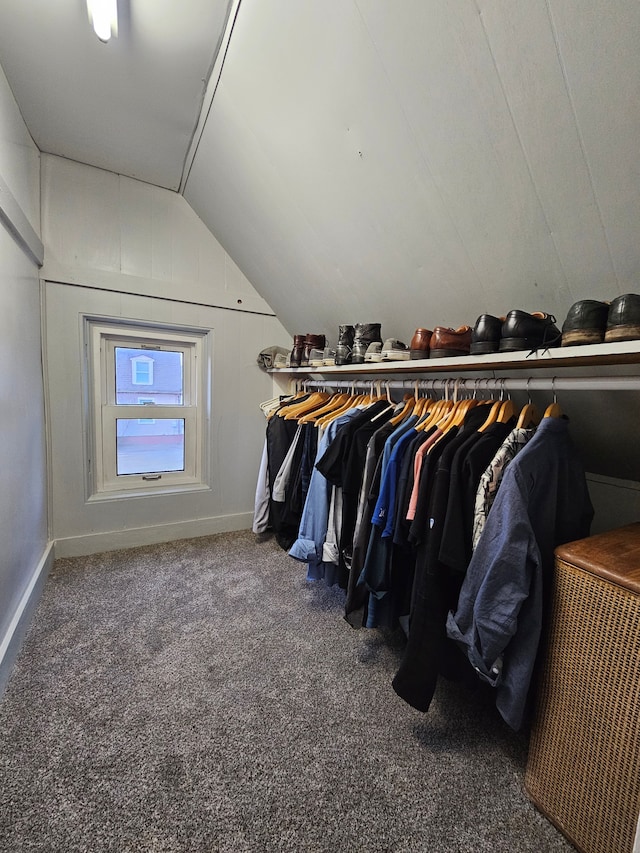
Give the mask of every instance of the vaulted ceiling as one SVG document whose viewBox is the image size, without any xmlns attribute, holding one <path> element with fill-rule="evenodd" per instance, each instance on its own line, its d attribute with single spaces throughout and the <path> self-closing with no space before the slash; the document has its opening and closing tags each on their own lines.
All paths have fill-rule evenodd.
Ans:
<svg viewBox="0 0 640 853">
<path fill-rule="evenodd" d="M 0 6 L 0 61 L 39 148 L 180 191 L 291 332 L 323 331 L 335 340 L 339 322 L 383 322 L 383 333 L 408 340 L 416 326 L 472 324 L 481 311 L 503 314 L 512 308 L 551 311 L 561 321 L 572 302 L 588 296 L 605 299 L 640 288 L 640 4 L 635 0 L 459 0 L 408 0 L 394 5 L 382 0 L 234 0 L 217 4 L 199 0 L 129 0 L 129 14 L 118 40 L 102 46 L 88 28 L 81 0 L 52 4 L 43 0 L 4 0 Z"/>
</svg>

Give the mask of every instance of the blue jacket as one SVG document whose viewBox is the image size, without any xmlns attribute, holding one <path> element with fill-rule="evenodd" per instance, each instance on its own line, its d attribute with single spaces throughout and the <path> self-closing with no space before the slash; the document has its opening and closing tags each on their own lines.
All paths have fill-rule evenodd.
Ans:
<svg viewBox="0 0 640 853">
<path fill-rule="evenodd" d="M 521 726 L 539 642 L 544 612 L 553 571 L 554 548 L 561 544 L 588 536 L 593 513 L 582 465 L 569 438 L 567 418 L 545 418 L 528 444 L 511 463 L 505 475 L 464 579 L 455 614 L 450 611 L 447 622 L 447 635 L 461 646 L 478 676 L 496 688 L 496 704 L 505 721 L 516 730 Z"/>
</svg>

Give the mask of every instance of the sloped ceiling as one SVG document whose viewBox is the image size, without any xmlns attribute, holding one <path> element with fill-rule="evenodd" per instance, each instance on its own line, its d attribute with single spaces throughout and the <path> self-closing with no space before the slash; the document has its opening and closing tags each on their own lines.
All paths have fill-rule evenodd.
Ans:
<svg viewBox="0 0 640 853">
<path fill-rule="evenodd" d="M 225 62 L 183 194 L 291 332 L 325 332 L 335 341 L 339 322 L 382 322 L 384 334 L 408 340 L 416 326 L 472 324 L 483 310 L 502 315 L 512 308 L 552 311 L 561 322 L 570 304 L 583 297 L 605 298 L 640 289 L 640 106 L 640 4 L 635 0 L 536 0 L 526 3 L 509 0 L 406 0 L 398 5 L 379 0 L 242 0 Z"/>
<path fill-rule="evenodd" d="M 185 159 L 194 133 L 207 81 L 223 35 L 232 0 L 118 0 L 119 24 L 117 37 L 104 44 L 97 39 L 89 23 L 85 0 L 0 0 L 0 61 L 30 132 L 40 150 L 170 189 L 179 189 Z"/>
<path fill-rule="evenodd" d="M 334 342 L 340 322 L 382 322 L 383 334 L 408 341 L 417 326 L 472 324 L 483 310 L 502 315 L 512 308 L 552 311 L 561 322 L 572 302 L 585 297 L 607 298 L 640 288 L 640 4 L 635 0 L 402 0 L 182 0 L 120 0 L 120 38 L 102 46 L 89 29 L 83 0 L 2 0 L 0 7 L 0 61 L 39 149 L 180 191 L 290 332 L 325 332 Z M 222 40 L 220 52 L 199 119 L 204 87 Z"/>
</svg>

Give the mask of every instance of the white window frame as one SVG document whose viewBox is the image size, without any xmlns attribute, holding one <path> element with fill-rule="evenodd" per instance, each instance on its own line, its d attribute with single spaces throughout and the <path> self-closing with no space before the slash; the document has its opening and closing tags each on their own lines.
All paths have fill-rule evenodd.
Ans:
<svg viewBox="0 0 640 853">
<path fill-rule="evenodd" d="M 142 398 L 138 397 L 138 405 L 152 406 L 156 405 L 155 401 L 146 398 Z M 155 418 L 139 418 L 137 423 L 142 425 L 146 424 L 155 424 L 156 422 Z"/>
<path fill-rule="evenodd" d="M 85 317 L 85 340 L 87 356 L 88 422 L 87 467 L 89 500 L 96 500 L 208 488 L 206 448 L 208 444 L 210 394 L 208 388 L 210 372 L 208 330 L 130 323 Z M 148 404 L 116 403 L 115 347 L 183 352 L 183 404 L 153 404 L 153 416 L 156 421 L 165 418 L 184 420 L 184 470 L 173 472 L 153 472 L 146 474 L 118 474 L 116 452 L 116 421 L 120 418 L 146 420 L 150 413 Z"/>
</svg>

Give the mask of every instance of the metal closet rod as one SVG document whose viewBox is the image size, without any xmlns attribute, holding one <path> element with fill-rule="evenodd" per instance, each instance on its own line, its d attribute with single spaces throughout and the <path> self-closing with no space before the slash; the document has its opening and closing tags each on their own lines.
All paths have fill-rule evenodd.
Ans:
<svg viewBox="0 0 640 853">
<path fill-rule="evenodd" d="M 489 390 L 506 391 L 532 391 L 541 390 L 557 392 L 586 390 L 605 391 L 640 391 L 640 376 L 587 376 L 568 378 L 562 377 L 534 378 L 464 378 L 387 380 L 374 378 L 349 380 L 345 379 L 303 380 L 301 384 L 303 388 L 315 388 L 374 389 L 379 386 L 384 389 L 448 391 L 469 392 Z"/>
</svg>

